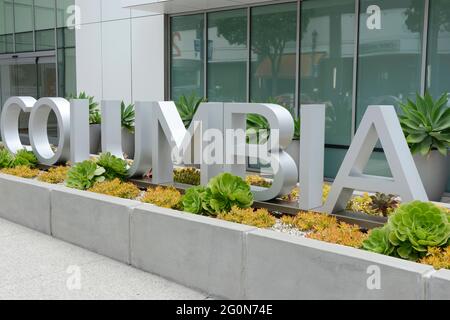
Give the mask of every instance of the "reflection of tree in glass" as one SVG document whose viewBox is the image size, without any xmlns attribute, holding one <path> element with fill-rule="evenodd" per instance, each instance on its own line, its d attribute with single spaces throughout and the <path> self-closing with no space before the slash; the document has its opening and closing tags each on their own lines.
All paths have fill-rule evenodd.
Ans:
<svg viewBox="0 0 450 320">
<path fill-rule="evenodd" d="M 296 33 L 297 15 L 296 11 L 285 11 L 281 12 L 256 15 L 252 15 L 252 51 L 257 54 L 260 62 L 267 58 L 270 60 L 272 77 L 272 96 L 276 96 L 278 92 L 278 76 L 280 71 L 281 63 L 287 42 L 296 41 Z M 223 37 L 232 44 L 243 45 L 247 43 L 247 35 L 241 31 L 246 29 L 245 25 L 246 21 L 240 18 L 225 18 L 217 21 L 217 30 L 218 35 Z M 308 22 L 302 20 L 302 24 L 306 27 Z"/>
<path fill-rule="evenodd" d="M 407 8 L 405 12 L 406 17 L 406 24 L 408 28 L 411 32 L 423 32 L 423 25 L 424 19 L 423 15 L 424 11 L 424 0 L 413 0 L 409 8 Z M 440 0 L 432 3 L 432 6 L 436 6 L 440 10 L 435 10 L 432 14 L 432 19 L 438 19 L 438 22 L 434 20 L 434 24 L 441 26 L 441 30 L 436 30 L 437 32 L 442 31 L 446 31 L 450 32 L 450 5 L 448 0 Z"/>
</svg>

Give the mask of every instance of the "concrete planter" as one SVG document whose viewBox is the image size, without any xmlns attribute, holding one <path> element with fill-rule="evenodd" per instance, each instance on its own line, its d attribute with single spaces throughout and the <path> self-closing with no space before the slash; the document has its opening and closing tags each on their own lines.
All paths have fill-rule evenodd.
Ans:
<svg viewBox="0 0 450 320">
<path fill-rule="evenodd" d="M 92 124 L 89 126 L 90 142 L 90 153 L 92 154 L 96 154 L 100 153 L 101 149 L 101 125 L 99 124 Z"/>
<path fill-rule="evenodd" d="M 432 267 L 351 248 L 237 224 L 162 208 L 129 200 L 121 199 L 13 177 L 0 174 L 0 217 L 7 219 L 123 262 L 219 297 L 237 299 L 450 299 L 450 270 L 435 271 Z"/>
<path fill-rule="evenodd" d="M 300 141 L 298 140 L 293 140 L 286 150 L 286 151 L 294 160 L 296 164 L 299 164 L 300 162 L 299 157 L 300 159 Z"/>
<path fill-rule="evenodd" d="M 122 128 L 122 147 L 123 151 L 127 156 L 127 158 L 132 159 L 134 158 L 135 148 L 135 134 L 124 128 Z"/>
<path fill-rule="evenodd" d="M 449 157 L 444 156 L 435 150 L 431 152 L 430 156 L 424 156 L 417 154 L 413 156 L 418 171 L 423 183 L 428 196 L 431 201 L 440 201 L 446 189 L 448 179 L 449 167 Z"/>
<path fill-rule="evenodd" d="M 13 222 L 46 234 L 51 234 L 51 216 L 50 195 L 52 186 L 31 180 L 19 178 L 13 176 L 0 174 L 0 217 Z"/>
<path fill-rule="evenodd" d="M 82 191 L 71 189 L 64 187 L 54 188 L 51 194 L 51 205 L 52 211 L 51 215 L 52 231 L 52 235 L 57 238 L 77 245 L 95 252 L 129 264 L 130 218 L 134 207 L 140 202 L 128 200 Z"/>
<path fill-rule="evenodd" d="M 265 230 L 257 230 L 249 233 L 247 237 L 246 292 L 245 298 L 252 299 L 425 299 L 425 276 L 434 269 L 431 267 L 391 257 L 376 254 L 361 250 L 304 238 L 297 238 L 287 235 Z M 376 284 L 379 278 L 379 286 Z"/>
<path fill-rule="evenodd" d="M 220 297 L 235 299 L 242 298 L 244 290 L 244 276 L 245 262 L 244 258 L 245 244 L 244 240 L 246 232 L 253 230 L 254 228 L 213 219 L 147 205 L 135 208 L 131 222 L 131 263 L 137 268 L 160 275 L 180 283 Z"/>
<path fill-rule="evenodd" d="M 427 282 L 427 299 L 432 300 L 450 300 L 450 270 L 440 270 L 432 274 L 431 274 Z"/>
</svg>

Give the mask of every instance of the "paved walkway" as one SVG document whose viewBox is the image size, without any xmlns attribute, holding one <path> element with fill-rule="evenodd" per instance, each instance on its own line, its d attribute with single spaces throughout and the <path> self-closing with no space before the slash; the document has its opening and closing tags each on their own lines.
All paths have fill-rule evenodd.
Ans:
<svg viewBox="0 0 450 320">
<path fill-rule="evenodd" d="M 61 241 L 17 225 L 4 220 L 0 219 L 0 299 L 171 299 L 206 299 L 205 295 L 158 277 Z"/>
</svg>

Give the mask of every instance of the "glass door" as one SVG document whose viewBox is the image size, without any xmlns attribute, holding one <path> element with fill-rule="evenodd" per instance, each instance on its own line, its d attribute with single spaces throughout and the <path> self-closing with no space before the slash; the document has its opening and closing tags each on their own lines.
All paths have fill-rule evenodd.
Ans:
<svg viewBox="0 0 450 320">
<path fill-rule="evenodd" d="M 56 66 L 56 61 L 55 56 L 32 56 L 34 55 L 22 56 L 17 56 L 0 58 L 0 110 L 7 99 L 13 96 L 30 96 L 38 99 L 42 97 L 53 97 L 57 96 Z M 21 114 L 19 118 L 19 128 L 23 144 L 29 145 L 28 128 L 29 114 Z M 52 112 L 49 117 L 49 134 L 51 141 L 57 137 L 56 126 L 56 120 L 55 116 Z"/>
</svg>

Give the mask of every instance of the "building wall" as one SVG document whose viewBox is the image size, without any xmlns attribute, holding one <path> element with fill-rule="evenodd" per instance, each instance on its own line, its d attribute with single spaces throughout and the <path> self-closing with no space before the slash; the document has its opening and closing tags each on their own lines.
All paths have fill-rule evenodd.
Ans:
<svg viewBox="0 0 450 320">
<path fill-rule="evenodd" d="M 80 8 L 80 22 L 76 32 L 77 86 L 78 92 L 84 91 L 98 100 L 123 100 L 127 102 L 133 102 L 141 100 L 163 100 L 165 76 L 164 67 L 164 16 L 143 11 L 121 8 L 121 0 L 75 0 L 76 5 Z"/>
</svg>

